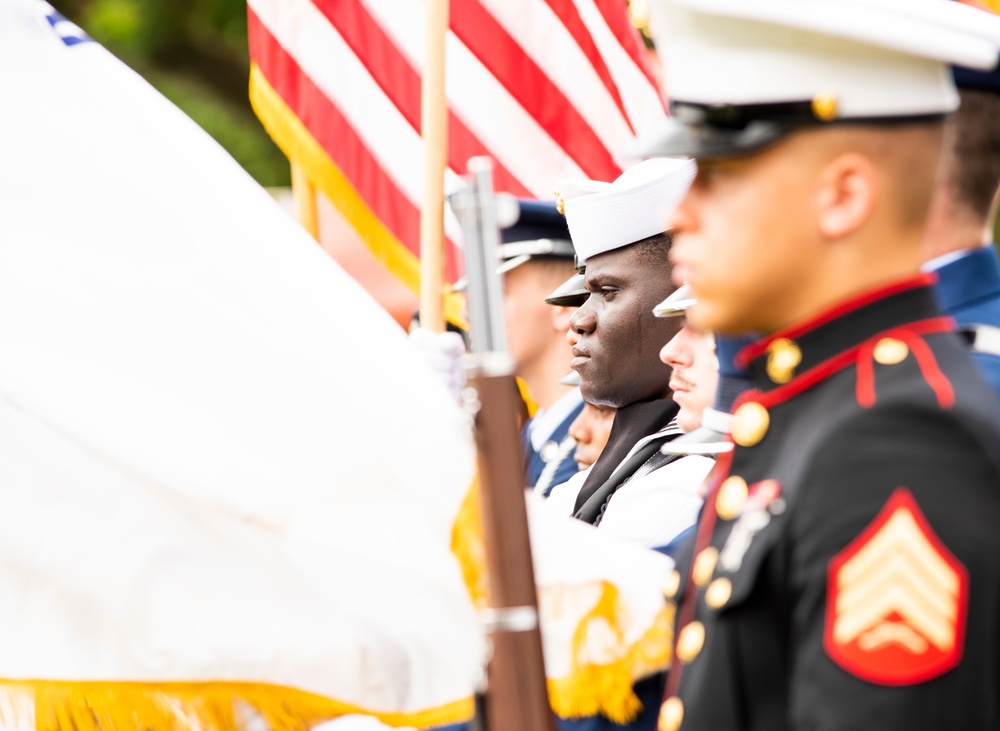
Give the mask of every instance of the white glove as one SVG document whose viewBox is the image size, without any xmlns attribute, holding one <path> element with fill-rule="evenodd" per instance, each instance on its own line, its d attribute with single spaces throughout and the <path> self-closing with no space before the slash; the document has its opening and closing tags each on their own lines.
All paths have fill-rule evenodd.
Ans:
<svg viewBox="0 0 1000 731">
<path fill-rule="evenodd" d="M 463 339 L 458 333 L 447 331 L 438 334 L 428 329 L 416 328 L 409 333 L 408 337 L 411 347 L 438 376 L 456 402 L 460 402 L 462 392 L 466 384 L 464 361 L 465 347 Z"/>
</svg>

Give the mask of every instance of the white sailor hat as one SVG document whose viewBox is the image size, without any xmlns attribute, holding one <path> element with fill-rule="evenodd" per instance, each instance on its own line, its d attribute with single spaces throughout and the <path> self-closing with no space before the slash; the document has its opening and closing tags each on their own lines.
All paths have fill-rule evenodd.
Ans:
<svg viewBox="0 0 1000 731">
<path fill-rule="evenodd" d="M 673 116 L 657 138 L 640 142 L 642 155 L 688 155 L 704 158 L 739 155 L 766 147 L 797 127 L 844 122 L 882 122 L 939 118 L 957 109 L 958 101 L 948 64 L 988 70 L 997 64 L 997 34 L 983 33 L 982 24 L 1000 21 L 977 9 L 946 0 L 652 0 L 651 26 L 664 68 Z"/>
<path fill-rule="evenodd" d="M 690 160 L 657 158 L 643 161 L 626 171 L 611 183 L 588 180 L 563 180 L 555 185 L 579 261 L 583 266 L 590 257 L 626 246 L 665 231 L 665 224 L 669 215 L 684 196 L 695 175 L 695 164 Z"/>
</svg>

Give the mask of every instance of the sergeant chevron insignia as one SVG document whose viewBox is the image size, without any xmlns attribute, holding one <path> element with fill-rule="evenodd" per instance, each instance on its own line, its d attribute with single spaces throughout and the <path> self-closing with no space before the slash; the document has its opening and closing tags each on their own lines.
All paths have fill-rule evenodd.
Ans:
<svg viewBox="0 0 1000 731">
<path fill-rule="evenodd" d="M 897 488 L 881 512 L 862 534 L 832 559 L 829 565 L 824 641 L 827 654 L 843 669 L 864 680 L 885 685 L 907 685 L 927 681 L 952 669 L 961 659 L 965 630 L 968 582 L 966 569 L 935 535 L 909 489 Z"/>
</svg>

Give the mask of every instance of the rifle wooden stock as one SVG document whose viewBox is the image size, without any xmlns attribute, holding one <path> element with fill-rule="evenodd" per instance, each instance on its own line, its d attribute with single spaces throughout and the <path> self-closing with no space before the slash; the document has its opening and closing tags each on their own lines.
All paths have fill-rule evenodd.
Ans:
<svg viewBox="0 0 1000 731">
<path fill-rule="evenodd" d="M 518 436 L 516 413 L 517 393 L 513 362 L 507 350 L 506 328 L 503 313 L 503 292 L 499 272 L 499 235 L 492 183 L 492 162 L 487 158 L 472 158 L 468 165 L 473 182 L 451 195 L 452 206 L 463 227 L 468 279 L 468 304 L 473 353 L 467 375 L 478 396 L 475 435 L 477 446 L 489 603 L 493 619 L 491 629 L 492 656 L 487 670 L 488 686 L 485 700 L 487 731 L 553 731 L 554 721 L 548 700 L 525 502 L 523 450 Z"/>
<path fill-rule="evenodd" d="M 555 727 L 549 703 L 537 611 L 537 601 L 527 522 L 522 448 L 517 429 L 516 384 L 513 372 L 497 373 L 474 365 L 469 372 L 469 383 L 477 390 L 480 406 L 477 411 L 475 435 L 477 447 L 490 607 L 502 618 L 507 614 L 533 615 L 527 610 L 505 614 L 508 608 L 530 608 L 535 619 L 533 629 L 506 627 L 501 620 L 491 633 L 492 655 L 488 668 L 488 691 L 485 704 L 488 731 L 550 731 Z"/>
</svg>

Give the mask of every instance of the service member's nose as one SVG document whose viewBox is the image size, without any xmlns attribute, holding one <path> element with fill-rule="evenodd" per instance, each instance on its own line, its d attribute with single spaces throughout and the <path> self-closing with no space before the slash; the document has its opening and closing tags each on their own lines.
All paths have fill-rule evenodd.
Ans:
<svg viewBox="0 0 1000 731">
<path fill-rule="evenodd" d="M 586 303 L 576 310 L 570 318 L 570 330 L 580 336 L 590 334 L 594 331 L 596 324 L 596 319 L 593 313 Z"/>
<path fill-rule="evenodd" d="M 679 366 L 684 367 L 690 366 L 693 359 L 690 344 L 690 334 L 688 328 L 684 327 L 672 338 L 662 348 L 659 355 L 661 361 L 667 365 L 675 368 Z"/>
<path fill-rule="evenodd" d="M 691 189 L 689 189 L 679 204 L 668 215 L 665 224 L 666 230 L 672 234 L 676 234 L 692 229 L 694 225 L 693 209 L 697 192 Z"/>
</svg>

